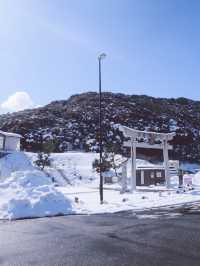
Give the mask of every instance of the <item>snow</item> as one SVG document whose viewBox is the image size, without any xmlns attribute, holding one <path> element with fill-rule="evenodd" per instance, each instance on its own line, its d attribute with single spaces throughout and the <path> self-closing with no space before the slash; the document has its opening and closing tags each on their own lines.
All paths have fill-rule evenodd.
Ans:
<svg viewBox="0 0 200 266">
<path fill-rule="evenodd" d="M 200 186 L 200 172 L 197 172 L 196 174 L 192 176 L 192 184 L 196 186 Z"/>
<path fill-rule="evenodd" d="M 32 163 L 25 153 L 19 152 L 13 152 L 9 154 L 0 159 L 0 181 L 1 181 L 8 177 L 14 172 L 21 171 L 30 170 L 30 171 L 35 169 L 32 164 Z"/>
<path fill-rule="evenodd" d="M 35 168 L 27 155 L 21 152 L 15 152 L 0 159 L 0 170 L 1 174 L 0 181 L 0 219 L 15 219 L 20 218 L 35 217 L 52 216 L 60 214 L 69 214 L 73 212 L 73 207 L 71 201 L 54 187 L 51 178 L 44 173 L 40 171 Z"/>
<path fill-rule="evenodd" d="M 37 170 L 33 171 L 19 171 L 12 173 L 10 177 L 5 180 L 6 181 L 0 183 L 0 219 L 15 219 L 20 218 L 33 217 L 52 216 L 60 214 L 72 214 L 72 202 L 54 187 L 51 181 L 45 174 Z"/>
<path fill-rule="evenodd" d="M 192 172 L 198 172 L 196 171 L 200 170 L 200 165 L 198 164 L 192 163 L 188 163 L 184 162 L 186 163 L 182 163 L 180 166 L 181 169 L 187 172 L 187 171 Z"/>
<path fill-rule="evenodd" d="M 55 188 L 52 183 L 51 180 L 40 171 L 35 170 L 33 171 L 19 171 L 12 173 L 10 177 L 5 180 L 6 181 L 0 183 L 0 219 L 13 219 L 29 217 L 36 217 L 49 216 L 61 214 L 67 214 L 72 213 L 72 206 L 71 201 Z"/>
<path fill-rule="evenodd" d="M 170 119 L 169 122 L 169 126 L 170 132 L 176 131 L 180 128 L 176 125 L 178 124 L 176 120 L 172 119 Z"/>
<path fill-rule="evenodd" d="M 94 153 L 74 152 L 67 152 L 65 153 L 55 153 L 51 155 L 52 167 L 46 169 L 46 170 L 49 174 L 54 176 L 55 180 L 61 185 L 66 184 L 73 184 L 73 185 L 77 184 L 90 183 L 90 182 L 98 177 L 97 173 L 93 170 L 92 165 L 94 159 L 98 157 L 98 154 Z M 38 156 L 34 153 L 26 153 L 27 157 L 33 162 L 36 160 L 36 156 Z M 63 177 L 64 175 L 64 179 L 63 181 Z"/>
<path fill-rule="evenodd" d="M 105 186 L 104 195 L 104 204 L 99 204 L 99 192 L 97 188 L 75 187 L 68 188 L 64 187 L 57 188 L 65 195 L 72 200 L 76 197 L 80 200 L 76 207 L 76 212 L 80 214 L 89 214 L 108 213 L 112 213 L 120 211 L 131 210 L 137 211 L 147 209 L 167 206 L 172 205 L 176 205 L 183 204 L 200 200 L 200 191 L 192 190 L 194 191 L 187 191 L 184 193 L 177 193 L 176 190 L 167 190 L 163 187 L 141 188 L 138 187 L 136 192 L 132 193 L 128 193 L 120 194 L 119 189 L 110 188 L 107 186 Z"/>
<path fill-rule="evenodd" d="M 182 190 L 177 193 L 178 179 L 176 176 L 171 178 L 171 189 L 167 189 L 163 186 L 137 187 L 137 191 L 133 193 L 128 193 L 120 194 L 121 187 L 119 183 L 108 185 L 104 185 L 104 204 L 99 204 L 99 177 L 92 168 L 92 162 L 99 155 L 94 153 L 72 152 L 51 155 L 52 165 L 43 172 L 34 166 L 34 162 L 36 159 L 36 154 L 32 153 L 14 152 L 0 159 L 0 219 L 13 219 L 33 217 L 38 217 L 73 214 L 90 214 L 114 212 L 127 210 L 131 210 L 135 211 L 150 208 L 155 208 L 170 205 L 184 204 L 189 202 L 200 201 L 200 172 L 194 175 L 184 175 L 184 183 L 187 183 L 190 179 L 194 186 L 194 190 L 189 190 L 189 186 L 184 193 Z M 144 160 L 137 160 L 137 166 L 142 166 L 151 167 L 154 165 Z M 57 181 L 54 184 L 53 180 Z"/>
</svg>

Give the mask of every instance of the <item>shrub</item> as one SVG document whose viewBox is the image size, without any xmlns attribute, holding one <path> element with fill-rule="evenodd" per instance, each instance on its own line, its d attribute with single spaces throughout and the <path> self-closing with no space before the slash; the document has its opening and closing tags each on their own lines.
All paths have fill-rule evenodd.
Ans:
<svg viewBox="0 0 200 266">
<path fill-rule="evenodd" d="M 34 162 L 41 170 L 45 170 L 43 169 L 47 166 L 50 166 L 51 162 L 50 158 L 50 154 L 49 153 L 39 152 L 37 156 L 37 160 Z"/>
</svg>

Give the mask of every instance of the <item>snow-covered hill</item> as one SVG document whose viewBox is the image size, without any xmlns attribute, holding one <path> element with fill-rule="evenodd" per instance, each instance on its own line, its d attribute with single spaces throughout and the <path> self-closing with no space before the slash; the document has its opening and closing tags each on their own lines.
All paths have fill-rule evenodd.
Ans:
<svg viewBox="0 0 200 266">
<path fill-rule="evenodd" d="M 122 136 L 115 126 L 116 122 L 136 129 L 163 132 L 169 132 L 174 131 L 178 134 L 174 141 L 174 151 L 171 157 L 184 161 L 200 162 L 200 102 L 182 98 L 173 99 L 155 98 L 142 95 L 126 95 L 117 93 L 103 93 L 102 99 L 103 113 L 103 135 L 104 141 L 116 145 L 121 145 Z M 11 131 L 22 134 L 24 138 L 22 141 L 22 147 L 29 151 L 37 151 L 41 149 L 41 143 L 50 139 L 54 140 L 55 146 L 55 152 L 62 152 L 70 149 L 77 150 L 83 150 L 85 151 L 98 149 L 97 141 L 98 121 L 98 94 L 94 92 L 90 92 L 72 96 L 67 100 L 53 102 L 43 107 L 0 116 L 0 129 L 7 131 Z M 145 155 L 150 155 L 146 150 Z"/>
</svg>

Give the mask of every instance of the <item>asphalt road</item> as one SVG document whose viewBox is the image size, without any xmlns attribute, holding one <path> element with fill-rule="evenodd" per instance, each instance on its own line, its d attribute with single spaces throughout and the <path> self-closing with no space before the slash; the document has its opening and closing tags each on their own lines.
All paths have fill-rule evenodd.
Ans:
<svg viewBox="0 0 200 266">
<path fill-rule="evenodd" d="M 157 210 L 136 214 L 129 212 L 107 215 L 79 216 L 73 216 L 37 219 L 8 222 L 0 222 L 0 265 L 7 265 L 11 266 L 18 265 L 49 265 L 90 266 L 102 265 L 107 266 L 139 265 L 143 266 L 166 265 L 182 266 L 187 265 L 191 266 L 200 265 L 200 217 L 198 203 L 191 212 L 190 206 L 186 209 L 170 210 Z"/>
</svg>

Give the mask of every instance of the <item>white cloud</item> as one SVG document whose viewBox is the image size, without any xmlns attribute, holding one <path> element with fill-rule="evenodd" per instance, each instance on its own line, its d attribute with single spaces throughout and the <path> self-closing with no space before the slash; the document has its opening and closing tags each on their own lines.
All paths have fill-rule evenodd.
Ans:
<svg viewBox="0 0 200 266">
<path fill-rule="evenodd" d="M 34 106 L 34 104 L 30 96 L 27 92 L 21 91 L 19 91 L 8 97 L 8 99 L 1 104 L 0 107 L 0 113 L 13 112 L 35 107 Z"/>
</svg>

